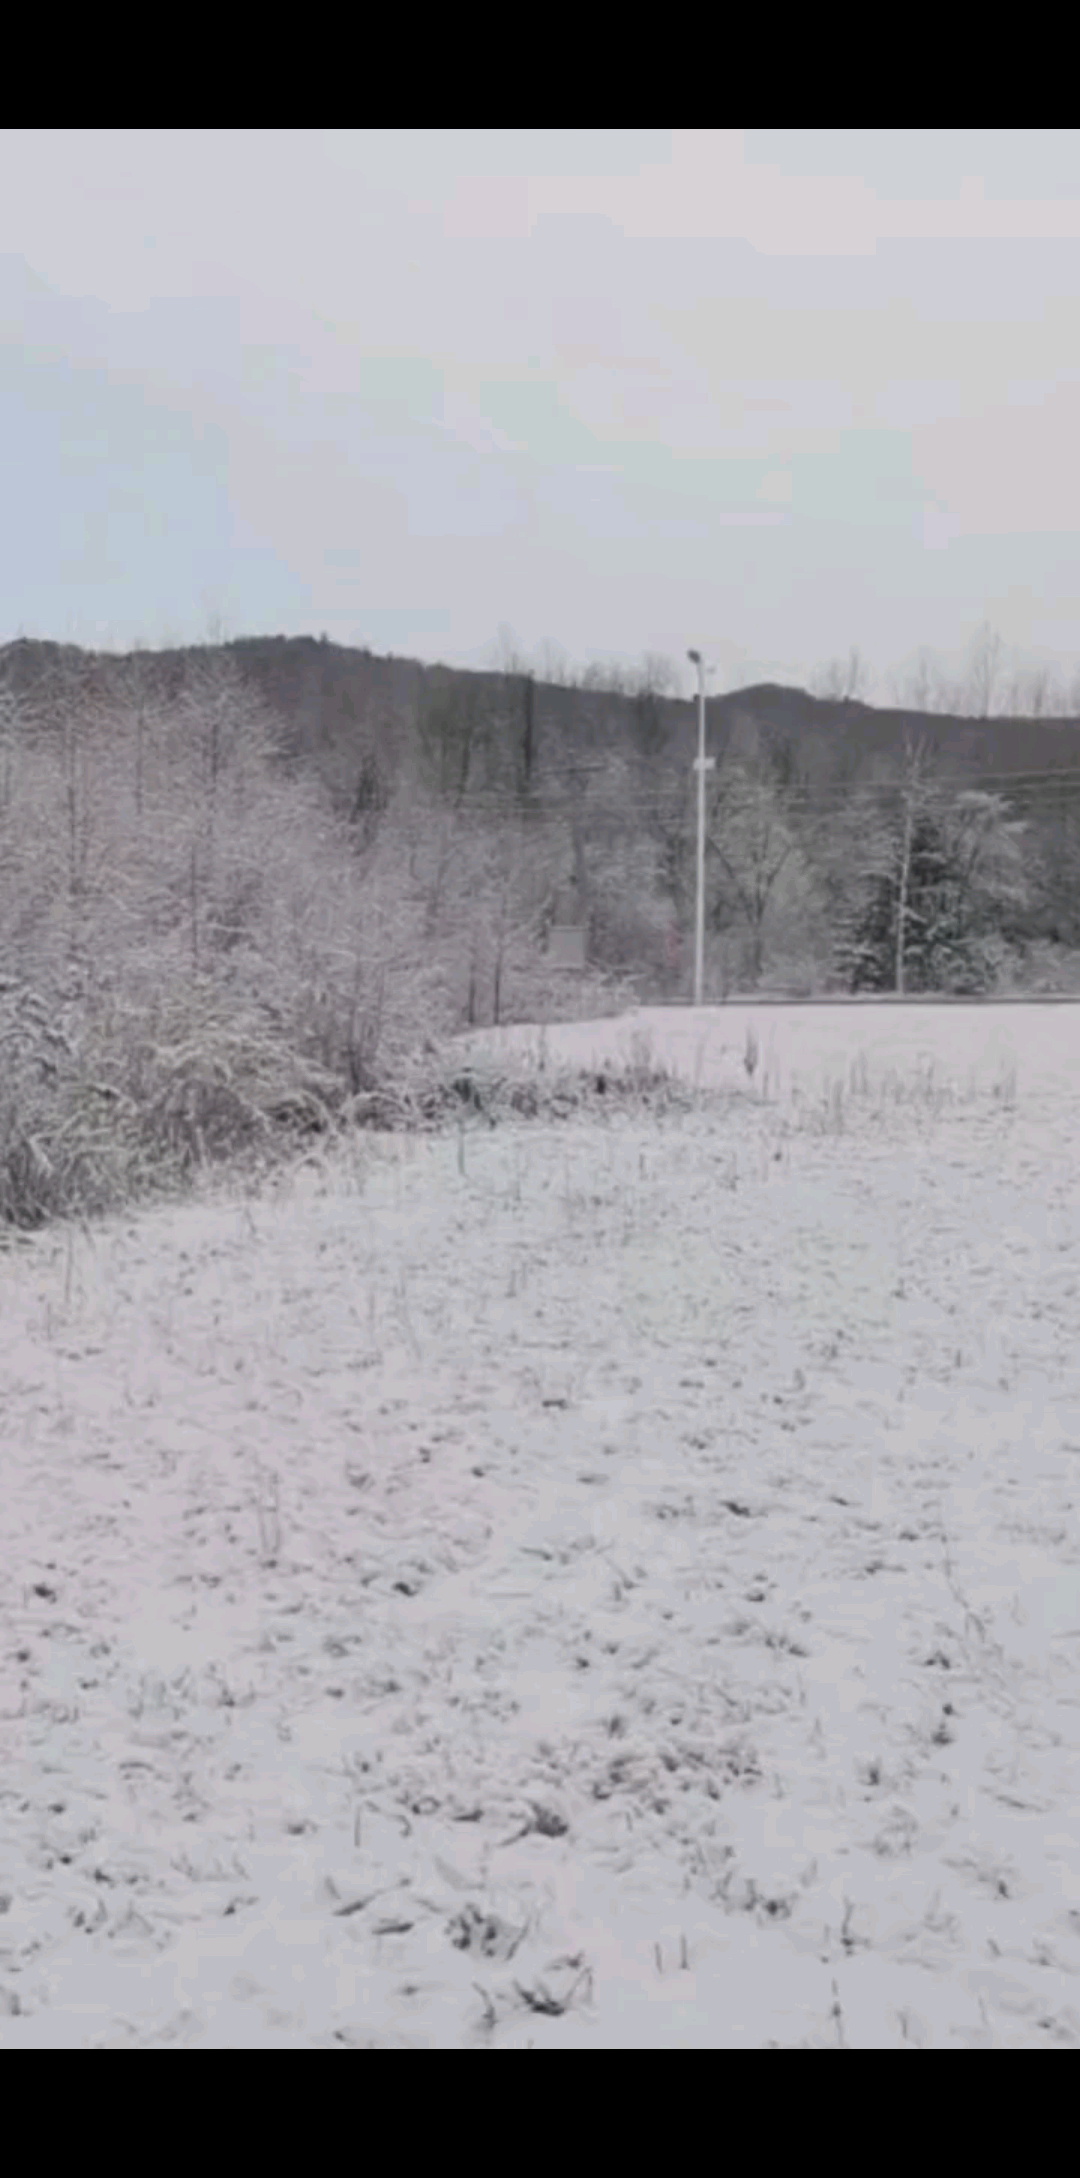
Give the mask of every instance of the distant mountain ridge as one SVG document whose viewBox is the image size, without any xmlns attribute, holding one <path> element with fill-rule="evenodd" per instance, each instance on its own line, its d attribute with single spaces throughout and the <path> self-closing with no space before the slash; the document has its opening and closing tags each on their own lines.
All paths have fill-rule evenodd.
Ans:
<svg viewBox="0 0 1080 2178">
<path fill-rule="evenodd" d="M 137 675 L 146 692 L 176 690 L 195 667 L 228 660 L 280 717 L 292 760 L 310 763 L 344 785 L 356 766 L 373 754 L 392 768 L 396 754 L 432 706 L 478 710 L 516 734 L 527 709 L 537 771 L 560 770 L 578 756 L 633 750 L 661 764 L 689 763 L 696 749 L 696 699 L 547 682 L 528 670 L 474 669 L 423 662 L 307 636 L 256 636 L 225 642 L 113 653 L 22 637 L 0 648 L 0 690 L 13 698 L 46 698 L 50 687 L 86 685 L 100 695 Z M 1080 768 L 1080 721 L 1075 717 L 970 716 L 877 706 L 848 698 L 816 696 L 799 687 L 763 683 L 707 697 L 709 746 L 722 750 L 751 723 L 770 746 L 786 745 L 806 778 L 856 780 L 901 758 L 907 740 L 925 740 L 940 773 L 967 780 L 1074 771 Z"/>
</svg>

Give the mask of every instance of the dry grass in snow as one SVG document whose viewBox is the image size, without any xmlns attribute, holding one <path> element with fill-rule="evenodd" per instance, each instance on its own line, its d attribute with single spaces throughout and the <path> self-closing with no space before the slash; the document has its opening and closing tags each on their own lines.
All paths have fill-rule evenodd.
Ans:
<svg viewBox="0 0 1080 2178">
<path fill-rule="evenodd" d="M 1075 1012 L 977 1009 L 825 1015 L 730 1009 L 549 1030 L 544 1060 L 669 1059 L 702 1087 L 694 1110 L 605 1109 L 356 1145 L 246 1200 L 223 1197 L 12 1244 L 0 1257 L 3 1647 L 0 1665 L 0 2047 L 1012 2047 L 1080 2044 L 1080 1321 Z"/>
</svg>

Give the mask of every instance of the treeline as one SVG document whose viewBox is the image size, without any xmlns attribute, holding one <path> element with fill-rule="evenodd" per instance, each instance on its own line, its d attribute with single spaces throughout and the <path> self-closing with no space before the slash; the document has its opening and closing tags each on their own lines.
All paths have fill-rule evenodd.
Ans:
<svg viewBox="0 0 1080 2178">
<path fill-rule="evenodd" d="M 414 1124 L 439 1111 L 446 1039 L 461 1028 L 688 997 L 695 869 L 695 711 L 667 660 L 580 675 L 550 656 L 537 668 L 506 650 L 496 670 L 470 673 L 284 639 L 116 657 L 20 642 L 0 656 L 0 1230 L 191 1185 L 193 1174 L 228 1161 L 262 1167 L 300 1137 L 353 1123 Z M 1080 726 L 1035 704 L 1027 721 L 993 711 L 994 683 L 983 675 L 973 716 L 865 705 L 851 659 L 816 693 L 769 686 L 709 701 L 705 998 L 758 989 L 960 991 L 1080 987 Z M 569 926 L 584 939 L 584 966 L 567 971 L 552 936 Z"/>
<path fill-rule="evenodd" d="M 497 668 L 475 673 L 343 649 L 320 640 L 279 638 L 116 657 L 23 642 L 0 653 L 0 784 L 9 831 L 5 961 L 19 960 L 28 900 L 47 890 L 52 911 L 32 918 L 39 950 L 106 961 L 119 943 L 118 894 L 127 896 L 122 928 L 179 944 L 180 919 L 141 895 L 137 871 L 186 857 L 168 898 L 184 901 L 187 959 L 198 971 L 248 946 L 303 872 L 314 897 L 304 915 L 327 929 L 359 885 L 369 951 L 373 918 L 397 932 L 385 968 L 394 992 L 422 990 L 424 1018 L 436 1032 L 586 1000 L 546 967 L 553 926 L 581 928 L 593 974 L 657 1000 L 687 993 L 695 853 L 691 759 L 696 750 L 696 710 L 669 659 L 579 673 L 550 651 L 534 666 L 505 643 Z M 1080 725 L 1044 673 L 1007 683 L 996 636 L 981 630 L 964 689 L 948 688 L 920 662 L 900 708 L 869 706 L 858 652 L 822 671 L 813 693 L 771 685 L 708 700 L 707 995 L 769 988 L 970 990 L 1070 983 L 1080 939 Z M 15 813 L 53 794 L 57 818 L 35 844 Z M 110 875 L 112 906 L 93 897 L 94 858 Z M 243 773 L 245 815 L 225 824 Z M 63 884 L 56 866 L 61 836 L 68 842 Z M 404 975 L 414 922 L 419 953 Z"/>
</svg>

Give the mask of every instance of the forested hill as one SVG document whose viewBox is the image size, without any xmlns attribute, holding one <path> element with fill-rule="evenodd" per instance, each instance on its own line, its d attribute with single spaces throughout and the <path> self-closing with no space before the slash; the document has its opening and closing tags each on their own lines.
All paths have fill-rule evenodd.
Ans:
<svg viewBox="0 0 1080 2178">
<path fill-rule="evenodd" d="M 224 643 L 118 655 L 23 639 L 0 648 L 0 704 L 30 699 L 45 712 L 121 691 L 170 697 L 219 666 L 240 674 L 276 714 L 290 760 L 322 773 L 340 802 L 347 805 L 366 766 L 390 778 L 411 748 L 438 743 L 445 757 L 444 784 L 467 791 L 517 783 L 521 788 L 614 754 L 657 765 L 662 773 L 689 764 L 697 748 L 696 702 L 670 692 L 675 675 L 655 659 L 620 676 L 544 679 L 516 660 L 489 672 L 433 665 L 306 637 L 253 637 Z M 710 754 L 769 755 L 792 780 L 837 784 L 882 777 L 897 768 L 910 745 L 922 743 L 940 776 L 991 781 L 1080 769 L 1080 718 L 1059 716 L 969 715 L 881 707 L 764 683 L 708 697 L 707 716 Z"/>
</svg>

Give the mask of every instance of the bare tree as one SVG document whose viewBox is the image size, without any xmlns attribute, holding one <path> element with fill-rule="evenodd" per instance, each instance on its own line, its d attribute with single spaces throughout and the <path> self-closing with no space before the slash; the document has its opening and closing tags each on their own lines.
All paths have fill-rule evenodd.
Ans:
<svg viewBox="0 0 1080 2178">
<path fill-rule="evenodd" d="M 472 788 L 484 784 L 489 764 L 496 721 L 488 691 L 476 676 L 458 676 L 451 682 L 440 675 L 426 698 L 418 722 L 418 736 L 424 779 L 452 807 L 460 810 Z"/>
<path fill-rule="evenodd" d="M 953 876 L 962 902 L 969 906 L 989 899 L 995 907 L 1023 905 L 1028 894 L 1023 859 L 1023 844 L 1030 829 L 1026 820 L 1014 817 L 1005 795 L 969 787 L 955 793 L 948 808 L 947 824 Z"/>
<path fill-rule="evenodd" d="M 539 680 L 548 686 L 564 688 L 573 685 L 574 676 L 572 664 L 561 649 L 548 638 L 541 645 L 537 672 Z"/>
<path fill-rule="evenodd" d="M 857 646 L 852 646 L 846 661 L 833 660 L 815 675 L 812 692 L 824 700 L 847 702 L 863 699 L 868 680 L 868 672 Z"/>
<path fill-rule="evenodd" d="M 659 653 L 647 652 L 629 678 L 634 737 L 639 754 L 646 763 L 654 763 L 663 745 L 665 736 L 664 705 L 679 693 L 679 677 L 677 669 L 671 659 Z"/>
<path fill-rule="evenodd" d="M 480 841 L 470 897 L 471 927 L 468 1020 L 486 1019 L 497 1026 L 503 1017 L 512 980 L 539 965 L 544 909 L 551 892 L 557 851 L 552 840 L 521 824 L 520 820 L 486 828 Z"/>
<path fill-rule="evenodd" d="M 678 669 L 669 655 L 647 650 L 642 656 L 637 673 L 637 688 L 661 696 L 675 696 L 679 693 L 680 679 Z"/>
<path fill-rule="evenodd" d="M 722 764 L 713 792 L 708 824 L 708 841 L 749 934 L 751 975 L 756 984 L 763 968 L 765 926 L 782 877 L 801 863 L 800 839 L 785 805 L 785 799 L 763 763 L 738 758 Z"/>
<path fill-rule="evenodd" d="M 510 629 L 504 625 L 500 629 L 498 651 L 498 670 L 502 677 L 504 690 L 503 715 L 498 724 L 514 748 L 514 790 L 523 798 L 528 796 L 533 785 L 537 759 L 536 734 L 536 697 L 535 674 L 531 663 L 519 647 Z"/>
<path fill-rule="evenodd" d="M 981 626 L 973 643 L 968 682 L 968 706 L 978 718 L 989 718 L 993 709 L 1002 667 L 1002 644 L 1000 636 L 987 620 Z"/>
<path fill-rule="evenodd" d="M 517 677 L 531 670 L 531 666 L 511 628 L 505 623 L 500 623 L 496 648 L 496 670 L 509 677 Z"/>
<path fill-rule="evenodd" d="M 1055 675 L 1049 667 L 1043 665 L 1032 668 L 1025 674 L 1016 673 L 1009 690 L 1008 707 L 1012 715 L 1036 719 L 1050 715 L 1061 715 L 1065 701 Z"/>
<path fill-rule="evenodd" d="M 623 695 L 630 692 L 632 685 L 632 675 L 621 663 L 593 660 L 581 672 L 578 684 L 585 693 Z"/>
<path fill-rule="evenodd" d="M 935 691 L 940 681 L 940 677 L 925 647 L 919 653 L 914 666 L 902 691 L 894 681 L 894 692 L 904 707 L 920 713 L 928 713 L 934 706 Z"/>
</svg>

